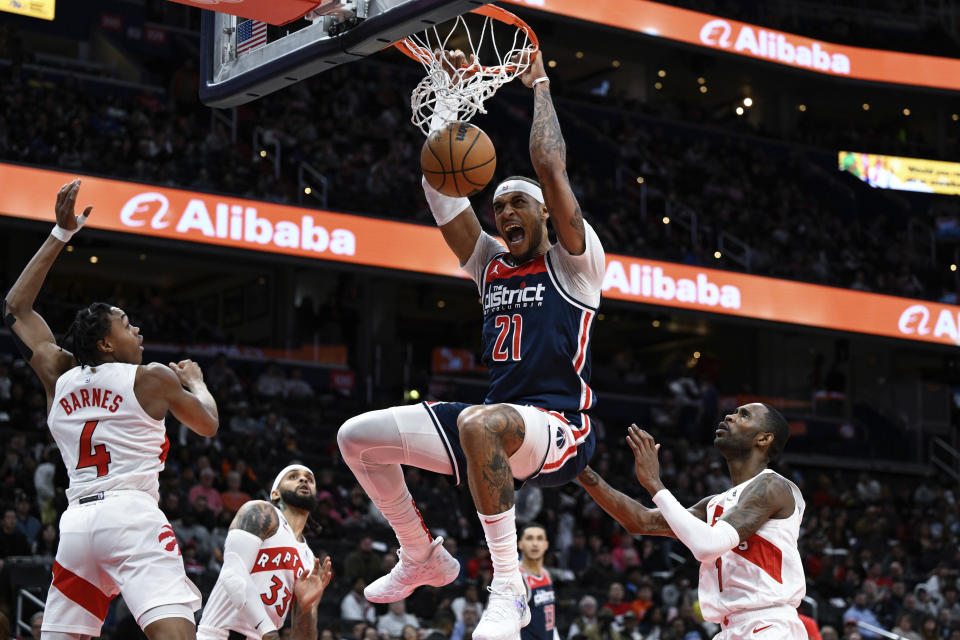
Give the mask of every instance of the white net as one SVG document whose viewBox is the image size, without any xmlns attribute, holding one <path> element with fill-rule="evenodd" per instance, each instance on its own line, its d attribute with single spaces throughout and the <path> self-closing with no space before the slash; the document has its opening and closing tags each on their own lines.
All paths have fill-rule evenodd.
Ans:
<svg viewBox="0 0 960 640">
<path fill-rule="evenodd" d="M 445 37 L 435 25 L 396 44 L 424 66 L 426 75 L 413 91 L 411 97 L 412 122 L 427 135 L 447 122 L 468 121 L 478 113 L 486 113 L 483 103 L 502 86 L 524 72 L 538 49 L 536 38 L 524 23 L 512 24 L 490 16 L 483 16 L 481 26 L 471 26 L 463 16 L 458 16 Z M 465 57 L 465 66 L 453 67 L 442 53 L 453 49 L 461 49 Z M 501 14 L 514 18 L 512 14 L 498 9 Z M 479 20 L 479 16 L 468 14 L 472 21 Z"/>
</svg>

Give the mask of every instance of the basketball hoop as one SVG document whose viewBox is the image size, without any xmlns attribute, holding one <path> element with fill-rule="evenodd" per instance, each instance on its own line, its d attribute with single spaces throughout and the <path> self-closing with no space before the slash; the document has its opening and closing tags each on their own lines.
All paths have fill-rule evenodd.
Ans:
<svg viewBox="0 0 960 640">
<path fill-rule="evenodd" d="M 511 81 L 527 69 L 539 50 L 538 40 L 532 29 L 522 20 L 510 12 L 493 5 L 484 5 L 469 12 L 484 17 L 478 36 L 474 37 L 474 33 L 462 15 L 457 17 L 448 33 L 444 36 L 433 26 L 396 42 L 395 46 L 408 56 L 422 64 L 427 74 L 411 94 L 412 122 L 428 135 L 435 114 L 440 117 L 440 124 L 455 121 L 468 121 L 477 113 L 487 113 L 482 104 L 504 84 Z M 455 45 L 461 49 L 470 63 L 454 69 L 442 54 Z M 494 26 L 501 23 L 501 41 L 499 44 Z M 512 34 L 503 37 L 504 26 L 508 29 L 513 28 Z"/>
</svg>

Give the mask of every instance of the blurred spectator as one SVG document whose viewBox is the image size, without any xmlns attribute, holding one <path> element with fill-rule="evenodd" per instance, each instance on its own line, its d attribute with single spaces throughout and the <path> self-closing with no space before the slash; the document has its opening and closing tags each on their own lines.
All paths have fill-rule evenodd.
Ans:
<svg viewBox="0 0 960 640">
<path fill-rule="evenodd" d="M 406 601 L 404 599 L 388 604 L 388 610 L 386 614 L 380 616 L 377 622 L 377 631 L 381 636 L 385 636 L 389 638 L 401 638 L 404 627 L 409 626 L 419 629 L 420 624 L 416 616 L 406 612 Z"/>
<path fill-rule="evenodd" d="M 479 603 L 468 603 L 461 608 L 461 617 L 456 623 L 450 636 L 450 640 L 465 640 L 465 638 L 471 638 L 473 631 L 478 623 L 481 615 L 481 607 Z"/>
<path fill-rule="evenodd" d="M 241 490 L 241 477 L 239 472 L 232 470 L 227 475 L 227 489 L 220 494 L 222 505 L 224 509 L 234 515 L 243 504 L 250 500 L 250 495 Z"/>
<path fill-rule="evenodd" d="M 0 557 L 5 558 L 11 556 L 15 556 L 30 555 L 31 551 L 29 543 L 23 533 L 19 529 L 18 524 L 17 511 L 13 508 L 5 508 L 3 519 L 0 531 Z"/>
<path fill-rule="evenodd" d="M 465 584 L 463 595 L 456 597 L 451 604 L 451 609 L 454 614 L 457 621 L 460 622 L 463 620 L 463 609 L 468 606 L 473 607 L 478 615 L 482 615 L 483 610 L 483 606 L 479 601 L 479 590 L 476 581 L 470 580 Z"/>
<path fill-rule="evenodd" d="M 853 604 L 843 613 L 844 624 L 863 622 L 878 627 L 882 626 L 874 613 L 868 606 L 868 596 L 866 592 L 860 591 L 855 595 Z M 864 638 L 869 638 L 880 637 L 872 632 L 862 630 L 861 633 Z"/>
<path fill-rule="evenodd" d="M 31 547 L 35 544 L 42 527 L 40 521 L 31 514 L 31 503 L 25 492 L 20 497 L 16 504 L 17 524 L 17 530 L 22 533 Z"/>
<path fill-rule="evenodd" d="M 206 499 L 206 505 L 216 516 L 223 508 L 223 504 L 220 493 L 213 486 L 217 474 L 210 468 L 204 468 L 200 473 L 200 482 L 192 487 L 189 492 L 188 499 L 191 505 L 196 506 L 198 498 L 202 497 Z"/>
<path fill-rule="evenodd" d="M 357 577 L 363 578 L 368 584 L 383 575 L 382 564 L 379 555 L 372 548 L 372 539 L 368 534 L 360 538 L 355 549 L 346 556 L 344 564 L 344 574 L 349 581 Z"/>
<path fill-rule="evenodd" d="M 371 624 L 376 623 L 376 611 L 373 604 L 366 600 L 362 593 L 367 583 L 363 578 L 358 576 L 353 579 L 351 590 L 341 599 L 340 616 L 343 621 L 365 621 Z"/>
<path fill-rule="evenodd" d="M 583 595 L 578 604 L 579 615 L 573 621 L 570 626 L 567 636 L 567 640 L 573 640 L 577 635 L 582 634 L 590 627 L 597 624 L 597 599 L 590 595 Z"/>
</svg>

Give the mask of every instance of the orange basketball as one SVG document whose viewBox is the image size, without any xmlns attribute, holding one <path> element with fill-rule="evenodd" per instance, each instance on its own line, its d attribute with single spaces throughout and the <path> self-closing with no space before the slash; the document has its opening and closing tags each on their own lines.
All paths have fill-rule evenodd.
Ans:
<svg viewBox="0 0 960 640">
<path fill-rule="evenodd" d="M 429 135 L 421 150 L 421 166 L 423 174 L 431 186 L 442 194 L 453 197 L 469 196 L 477 193 L 485 187 L 494 175 L 496 164 L 496 156 L 494 148 L 489 138 L 480 128 L 465 122 L 452 122 Z"/>
</svg>

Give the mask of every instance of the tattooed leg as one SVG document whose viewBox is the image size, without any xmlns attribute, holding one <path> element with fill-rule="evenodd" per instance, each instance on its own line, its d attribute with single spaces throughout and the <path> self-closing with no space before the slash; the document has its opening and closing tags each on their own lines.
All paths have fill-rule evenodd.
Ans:
<svg viewBox="0 0 960 640">
<path fill-rule="evenodd" d="M 515 409 L 504 405 L 485 405 L 471 407 L 463 411 L 458 420 L 460 439 L 468 464 L 468 481 L 475 506 L 480 513 L 489 514 L 501 513 L 511 508 L 514 504 L 513 476 L 509 459 L 523 444 L 525 429 L 522 417 Z"/>
</svg>

